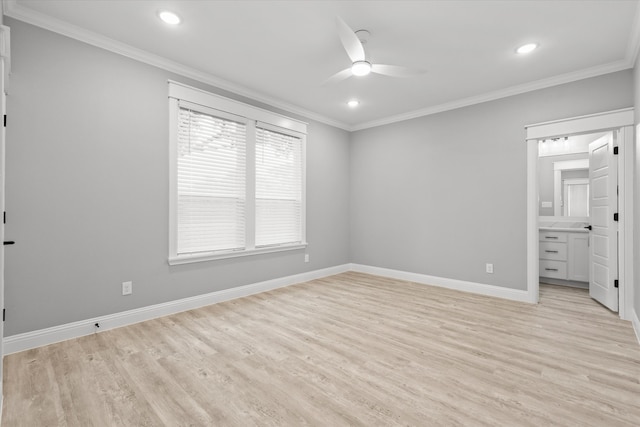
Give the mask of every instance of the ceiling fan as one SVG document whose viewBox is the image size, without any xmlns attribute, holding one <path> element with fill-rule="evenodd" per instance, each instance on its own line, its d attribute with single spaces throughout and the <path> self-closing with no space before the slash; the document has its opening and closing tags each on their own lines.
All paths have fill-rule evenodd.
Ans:
<svg viewBox="0 0 640 427">
<path fill-rule="evenodd" d="M 337 17 L 337 27 L 339 36 L 348 55 L 352 62 L 351 66 L 335 74 L 324 82 L 330 84 L 339 82 L 352 76 L 365 76 L 372 72 L 378 74 L 394 77 L 409 77 L 421 74 L 425 71 L 394 65 L 373 64 L 366 58 L 364 46 L 367 42 L 370 33 L 366 30 L 353 31 L 340 17 Z"/>
</svg>

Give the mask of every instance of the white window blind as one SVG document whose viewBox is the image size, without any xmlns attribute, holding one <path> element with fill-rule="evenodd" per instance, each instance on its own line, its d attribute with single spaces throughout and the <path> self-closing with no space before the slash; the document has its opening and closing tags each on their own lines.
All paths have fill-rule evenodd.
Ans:
<svg viewBox="0 0 640 427">
<path fill-rule="evenodd" d="M 305 249 L 307 245 L 305 218 L 305 166 L 307 126 L 304 122 L 169 80 L 170 155 L 169 210 L 169 264 L 173 265 L 243 256 Z"/>
<path fill-rule="evenodd" d="M 224 250 L 244 249 L 245 244 L 246 178 L 246 124 L 186 108 L 180 107 L 178 115 L 177 174 L 177 255 Z"/>
<path fill-rule="evenodd" d="M 302 242 L 302 142 L 300 138 L 266 129 L 258 126 L 256 130 L 256 231 L 255 243 L 257 247 L 295 243 Z"/>
</svg>

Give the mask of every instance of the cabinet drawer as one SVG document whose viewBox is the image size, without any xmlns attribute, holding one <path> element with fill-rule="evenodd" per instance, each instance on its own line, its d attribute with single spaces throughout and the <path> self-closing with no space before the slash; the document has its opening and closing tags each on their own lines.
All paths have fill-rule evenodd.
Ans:
<svg viewBox="0 0 640 427">
<path fill-rule="evenodd" d="M 545 277 L 561 279 L 567 279 L 567 266 L 566 262 L 561 261 L 543 260 L 539 260 L 539 277 Z"/>
<path fill-rule="evenodd" d="M 550 260 L 567 261 L 567 243 L 560 243 L 549 241 L 543 241 L 539 243 L 539 258 L 543 260 Z"/>
<path fill-rule="evenodd" d="M 542 241 L 555 242 L 567 242 L 567 233 L 565 232 L 542 231 L 541 231 L 539 233 L 539 238 L 542 243 Z"/>
</svg>

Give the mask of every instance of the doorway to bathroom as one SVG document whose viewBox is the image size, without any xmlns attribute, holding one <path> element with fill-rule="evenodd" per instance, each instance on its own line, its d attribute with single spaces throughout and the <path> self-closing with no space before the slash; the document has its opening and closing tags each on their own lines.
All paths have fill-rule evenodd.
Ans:
<svg viewBox="0 0 640 427">
<path fill-rule="evenodd" d="M 614 218 L 609 213 L 617 210 L 617 160 L 614 147 L 615 135 L 612 131 L 538 139 L 538 196 L 539 234 L 539 283 L 587 289 L 593 298 L 613 311 L 618 311 L 618 292 L 614 285 L 608 286 L 612 279 L 617 281 L 617 232 Z"/>
<path fill-rule="evenodd" d="M 631 237 L 633 169 L 633 108 L 526 126 L 527 138 L 527 191 L 528 195 L 527 218 L 527 288 L 531 302 L 539 302 L 539 282 L 587 288 L 591 297 L 613 311 L 617 311 L 623 320 L 631 311 L 632 257 L 633 246 Z"/>
</svg>

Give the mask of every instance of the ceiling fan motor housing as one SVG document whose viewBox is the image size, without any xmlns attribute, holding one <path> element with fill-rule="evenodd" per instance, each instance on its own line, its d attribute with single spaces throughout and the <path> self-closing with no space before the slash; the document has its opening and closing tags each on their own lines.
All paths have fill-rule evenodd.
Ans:
<svg viewBox="0 0 640 427">
<path fill-rule="evenodd" d="M 369 31 L 364 29 L 363 29 L 355 31 L 355 33 L 362 44 L 366 44 L 370 36 L 371 35 Z"/>
</svg>

